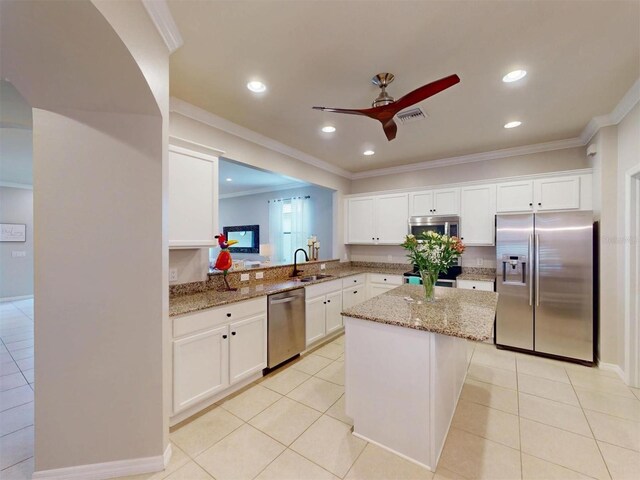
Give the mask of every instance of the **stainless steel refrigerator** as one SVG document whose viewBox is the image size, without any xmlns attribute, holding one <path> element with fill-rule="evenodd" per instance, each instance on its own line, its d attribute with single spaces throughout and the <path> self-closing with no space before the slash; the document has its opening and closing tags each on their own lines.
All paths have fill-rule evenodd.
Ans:
<svg viewBox="0 0 640 480">
<path fill-rule="evenodd" d="M 499 294 L 495 332 L 497 345 L 592 363 L 595 361 L 594 300 L 594 233 L 593 212 L 589 211 L 504 215 L 498 215 L 496 221 L 497 284 L 496 289 Z"/>
</svg>

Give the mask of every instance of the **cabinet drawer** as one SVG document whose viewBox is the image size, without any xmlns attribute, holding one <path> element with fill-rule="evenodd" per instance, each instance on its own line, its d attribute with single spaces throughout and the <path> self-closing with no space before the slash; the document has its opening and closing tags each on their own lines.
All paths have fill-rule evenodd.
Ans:
<svg viewBox="0 0 640 480">
<path fill-rule="evenodd" d="M 375 283 L 387 285 L 393 285 L 397 286 L 402 285 L 403 281 L 403 277 L 399 275 L 370 274 L 369 275 L 369 279 L 370 283 Z"/>
<path fill-rule="evenodd" d="M 267 308 L 267 298 L 265 296 L 254 299 L 230 304 L 176 317 L 173 322 L 173 336 L 175 338 L 215 326 L 256 315 L 262 314 L 266 314 Z"/>
<path fill-rule="evenodd" d="M 314 298 L 325 295 L 342 289 L 342 283 L 340 279 L 325 282 L 318 284 L 305 287 L 305 298 L 307 299 Z"/>
<path fill-rule="evenodd" d="M 365 274 L 361 274 L 353 276 L 352 276 L 345 278 L 342 279 L 342 288 L 347 288 L 356 286 L 361 285 L 365 283 Z"/>
<path fill-rule="evenodd" d="M 471 289 L 486 291 L 494 291 L 494 282 L 486 281 L 456 280 L 456 288 L 467 289 L 473 290 Z"/>
</svg>

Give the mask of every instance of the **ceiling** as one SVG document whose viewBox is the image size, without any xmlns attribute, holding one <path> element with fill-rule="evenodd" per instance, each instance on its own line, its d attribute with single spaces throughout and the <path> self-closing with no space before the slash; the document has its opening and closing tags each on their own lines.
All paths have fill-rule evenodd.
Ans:
<svg viewBox="0 0 640 480">
<path fill-rule="evenodd" d="M 221 159 L 219 163 L 219 192 L 222 197 L 227 196 L 236 196 L 249 192 L 253 193 L 273 191 L 289 188 L 296 188 L 309 185 L 308 183 L 278 174 L 246 166 L 242 164 L 225 159 Z M 232 181 L 226 181 L 229 177 Z"/>
<path fill-rule="evenodd" d="M 352 172 L 577 137 L 592 117 L 610 113 L 640 75 L 640 2 L 576 1 L 342 1 L 205 1 L 169 0 L 170 9 L 185 42 L 171 57 L 170 94 L 252 130 Z M 387 91 L 397 98 L 424 84 L 454 73 L 460 75 L 461 83 L 419 104 L 428 114 L 427 120 L 399 126 L 396 140 L 388 143 L 379 123 L 369 118 L 312 111 L 314 105 L 348 108 L 368 108 L 379 91 L 369 81 L 378 72 L 393 72 L 397 78 Z M 521 82 L 503 84 L 502 75 L 519 67 L 529 72 Z M 269 87 L 265 94 L 253 94 L 246 89 L 248 80 L 261 80 Z M 319 132 L 325 124 L 333 124 L 338 131 L 330 135 Z M 508 131 L 502 126 L 515 119 L 524 124 Z M 377 154 L 366 158 L 361 151 L 372 148 Z"/>
<path fill-rule="evenodd" d="M 0 181 L 5 182 L 31 185 L 33 180 L 32 141 L 32 108 L 18 92 L 12 84 L 4 80 L 0 80 Z"/>
</svg>

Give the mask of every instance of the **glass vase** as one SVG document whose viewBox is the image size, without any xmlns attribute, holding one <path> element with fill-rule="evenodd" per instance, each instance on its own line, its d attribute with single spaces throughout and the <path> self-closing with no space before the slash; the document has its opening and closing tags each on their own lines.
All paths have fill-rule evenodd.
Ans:
<svg viewBox="0 0 640 480">
<path fill-rule="evenodd" d="M 425 270 L 421 270 L 420 274 L 425 292 L 425 296 L 426 302 L 435 302 L 435 284 L 438 278 L 437 271 L 436 273 Z"/>
</svg>

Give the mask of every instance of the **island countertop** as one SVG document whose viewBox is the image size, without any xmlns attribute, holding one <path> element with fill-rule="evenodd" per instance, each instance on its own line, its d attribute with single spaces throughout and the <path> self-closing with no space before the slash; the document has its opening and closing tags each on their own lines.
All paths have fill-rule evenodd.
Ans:
<svg viewBox="0 0 640 480">
<path fill-rule="evenodd" d="M 411 285 L 403 285 L 341 312 L 344 316 L 381 323 L 431 332 L 483 342 L 491 337 L 497 306 L 498 294 L 493 292 L 439 287 L 435 287 L 436 302 L 428 303 L 424 301 L 424 287 Z"/>
</svg>

